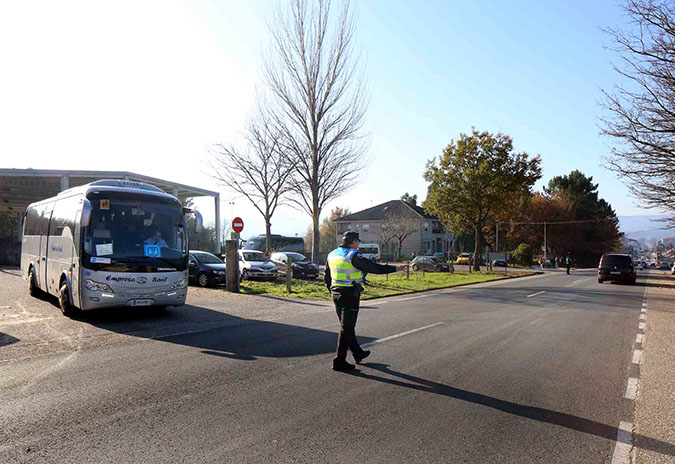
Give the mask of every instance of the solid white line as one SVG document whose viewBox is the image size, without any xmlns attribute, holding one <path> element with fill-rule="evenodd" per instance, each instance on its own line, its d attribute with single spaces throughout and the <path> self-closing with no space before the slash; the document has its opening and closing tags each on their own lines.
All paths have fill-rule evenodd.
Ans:
<svg viewBox="0 0 675 464">
<path fill-rule="evenodd" d="M 431 295 L 426 294 L 425 295 L 421 295 L 412 297 L 403 298 L 392 300 L 390 301 L 394 302 L 398 302 L 411 300 L 415 299 L 424 298 L 429 296 Z"/>
<path fill-rule="evenodd" d="M 638 334 L 636 338 L 636 343 L 638 343 L 642 344 L 644 339 L 644 335 L 642 334 Z"/>
<path fill-rule="evenodd" d="M 640 322 L 638 328 L 639 329 L 644 330 L 646 328 L 646 324 L 644 322 Z"/>
<path fill-rule="evenodd" d="M 642 360 L 642 351 L 641 349 L 638 349 L 634 350 L 632 361 L 633 364 L 641 364 Z"/>
<path fill-rule="evenodd" d="M 545 293 L 545 291 L 541 291 L 530 295 L 527 295 L 527 299 L 528 298 L 538 295 Z"/>
<path fill-rule="evenodd" d="M 626 421 L 621 421 L 618 428 L 615 449 L 612 457 L 611 464 L 630 464 L 630 453 L 632 446 L 632 432 L 633 424 Z"/>
<path fill-rule="evenodd" d="M 408 331 L 380 339 L 361 345 L 362 347 L 366 347 L 394 339 L 414 333 L 444 324 L 444 322 L 440 322 L 433 324 L 419 328 Z"/>
<path fill-rule="evenodd" d="M 638 380 L 639 379 L 635 378 L 632 377 L 628 379 L 627 387 L 625 395 L 626 398 L 631 400 L 635 400 L 637 396 Z"/>
</svg>

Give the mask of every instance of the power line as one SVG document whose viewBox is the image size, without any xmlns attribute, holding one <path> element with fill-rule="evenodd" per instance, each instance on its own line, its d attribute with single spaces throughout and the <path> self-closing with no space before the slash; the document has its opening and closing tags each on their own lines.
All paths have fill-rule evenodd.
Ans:
<svg viewBox="0 0 675 464">
<path fill-rule="evenodd" d="M 512 221 L 504 222 L 498 222 L 498 224 L 524 225 L 536 225 L 565 224 L 590 223 L 608 221 L 614 221 L 614 218 L 603 218 L 601 219 L 578 220 L 564 221 L 554 221 L 548 222 L 550 221 L 540 222 L 516 222 Z"/>
</svg>

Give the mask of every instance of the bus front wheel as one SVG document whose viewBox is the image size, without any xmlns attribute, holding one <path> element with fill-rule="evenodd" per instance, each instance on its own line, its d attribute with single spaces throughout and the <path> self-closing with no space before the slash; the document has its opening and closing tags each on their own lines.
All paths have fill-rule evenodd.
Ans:
<svg viewBox="0 0 675 464">
<path fill-rule="evenodd" d="M 66 281 L 64 279 L 61 284 L 59 291 L 59 304 L 62 314 L 67 317 L 73 317 L 79 314 L 79 310 L 71 304 L 68 286 Z"/>
<path fill-rule="evenodd" d="M 29 271 L 28 278 L 29 294 L 34 297 L 37 297 L 39 293 L 39 290 L 36 285 L 35 280 L 34 269 L 32 266 Z"/>
</svg>

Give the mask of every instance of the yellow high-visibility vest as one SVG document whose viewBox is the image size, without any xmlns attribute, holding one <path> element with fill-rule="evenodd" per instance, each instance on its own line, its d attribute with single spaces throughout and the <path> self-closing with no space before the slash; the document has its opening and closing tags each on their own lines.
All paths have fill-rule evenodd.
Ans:
<svg viewBox="0 0 675 464">
<path fill-rule="evenodd" d="M 346 247 L 339 247 L 327 256 L 327 262 L 330 270 L 332 282 L 332 286 L 351 286 L 355 284 L 362 284 L 363 280 L 363 276 L 362 271 L 358 269 L 352 264 L 351 259 L 359 250 Z"/>
</svg>

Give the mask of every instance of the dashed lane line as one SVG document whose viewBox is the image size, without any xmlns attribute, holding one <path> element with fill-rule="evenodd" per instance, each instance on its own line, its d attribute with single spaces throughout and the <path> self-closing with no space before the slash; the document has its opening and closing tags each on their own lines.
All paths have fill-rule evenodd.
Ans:
<svg viewBox="0 0 675 464">
<path fill-rule="evenodd" d="M 537 292 L 526 296 L 528 298 L 532 297 L 545 293 L 545 291 L 539 291 L 541 292 Z"/>
<path fill-rule="evenodd" d="M 635 349 L 633 353 L 632 363 L 634 364 L 638 364 L 638 365 L 642 363 L 642 350 L 640 349 Z"/>
<path fill-rule="evenodd" d="M 445 324 L 445 322 L 439 322 L 434 324 L 433 324 L 422 327 L 404 332 L 386 337 L 361 345 L 362 347 L 366 347 L 381 343 L 388 341 L 408 335 L 421 331 L 441 325 Z"/>
<path fill-rule="evenodd" d="M 635 400 L 637 396 L 638 380 L 637 378 L 631 377 L 628 380 L 627 387 L 625 395 L 626 398 L 630 400 Z"/>
<path fill-rule="evenodd" d="M 611 464 L 630 464 L 630 454 L 632 446 L 632 433 L 633 425 L 631 422 L 621 421 L 619 425 L 614 452 L 612 457 Z"/>
</svg>

